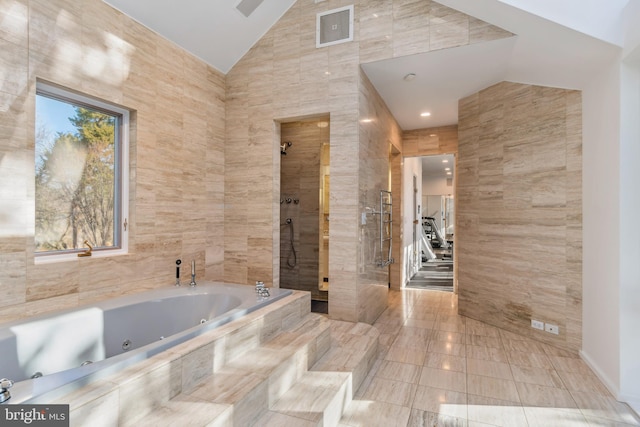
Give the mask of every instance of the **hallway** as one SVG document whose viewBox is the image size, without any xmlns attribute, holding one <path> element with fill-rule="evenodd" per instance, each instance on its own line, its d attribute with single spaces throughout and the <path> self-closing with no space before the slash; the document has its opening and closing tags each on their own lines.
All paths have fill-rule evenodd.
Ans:
<svg viewBox="0 0 640 427">
<path fill-rule="evenodd" d="M 456 294 L 445 292 L 406 289 L 402 291 L 390 291 L 388 308 L 373 325 L 380 330 L 379 358 L 342 419 L 341 426 L 462 426 L 466 427 L 513 426 L 545 427 L 560 426 L 640 426 L 640 420 L 627 405 L 617 402 L 582 360 L 564 351 L 458 315 Z"/>
</svg>

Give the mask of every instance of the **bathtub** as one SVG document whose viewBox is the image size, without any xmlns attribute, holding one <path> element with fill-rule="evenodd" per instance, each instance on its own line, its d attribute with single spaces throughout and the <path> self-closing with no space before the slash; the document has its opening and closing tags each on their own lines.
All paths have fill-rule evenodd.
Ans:
<svg viewBox="0 0 640 427">
<path fill-rule="evenodd" d="M 161 352 L 265 306 L 290 294 L 290 290 L 270 289 L 271 297 L 258 297 L 253 287 L 249 286 L 207 282 L 192 288 L 188 286 L 162 288 L 18 321 L 0 325 L 0 377 L 16 381 L 10 390 L 11 398 L 4 404 L 31 403 L 46 403 L 50 400 Z"/>
</svg>

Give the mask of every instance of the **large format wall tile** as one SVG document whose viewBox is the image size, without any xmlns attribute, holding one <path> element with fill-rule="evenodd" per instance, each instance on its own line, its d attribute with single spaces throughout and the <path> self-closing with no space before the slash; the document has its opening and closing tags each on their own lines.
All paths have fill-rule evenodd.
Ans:
<svg viewBox="0 0 640 427">
<path fill-rule="evenodd" d="M 35 0 L 31 1 L 5 0 L 0 9 L 0 74 L 4 76 L 0 88 L 0 192 L 3 201 L 0 213 L 0 294 L 0 321 L 18 318 L 174 283 L 175 259 L 196 260 L 198 278 L 222 279 L 224 228 L 224 181 L 225 77 L 219 72 L 99 0 Z M 132 111 L 130 170 L 129 254 L 107 259 L 85 259 L 53 264 L 35 264 L 33 235 L 34 187 L 35 95 L 36 79 L 41 79 L 121 105 Z M 4 209 L 9 209 L 12 215 L 5 215 Z"/>
<path fill-rule="evenodd" d="M 401 149 L 401 130 L 360 69 L 362 63 L 511 36 L 511 34 L 429 0 L 388 0 L 360 1 L 333 0 L 325 2 L 298 1 L 233 68 L 227 76 L 227 146 L 232 142 L 235 156 L 245 156 L 246 161 L 235 160 L 227 151 L 225 161 L 225 279 L 251 284 L 259 279 L 276 286 L 285 280 L 273 259 L 277 259 L 280 218 L 271 217 L 272 228 L 254 225 L 245 212 L 255 212 L 259 215 L 278 215 L 274 205 L 279 194 L 279 162 L 274 157 L 274 150 L 280 142 L 279 123 L 311 116 L 331 116 L 330 144 L 331 191 L 329 277 L 329 315 L 335 319 L 373 321 L 384 308 L 389 269 L 377 267 L 373 254 L 375 220 L 361 225 L 361 213 L 379 204 L 379 192 L 389 188 L 389 144 Z M 355 5 L 354 42 L 315 49 L 316 13 L 351 4 Z M 238 201 L 238 195 L 257 188 L 267 197 Z M 271 175 L 258 178 L 248 171 L 259 167 L 271 171 Z M 253 254 L 267 254 L 264 258 L 256 258 Z"/>
<path fill-rule="evenodd" d="M 460 103 L 456 241 L 460 314 L 577 352 L 581 347 L 581 235 L 581 94 L 576 91 L 503 82 L 463 99 Z M 532 329 L 531 319 L 559 325 L 560 334 L 556 335 Z"/>
</svg>

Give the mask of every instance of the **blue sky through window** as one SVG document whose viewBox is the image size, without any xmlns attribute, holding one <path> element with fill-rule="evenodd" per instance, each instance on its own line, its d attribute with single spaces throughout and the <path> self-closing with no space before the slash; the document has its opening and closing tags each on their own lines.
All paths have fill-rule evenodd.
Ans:
<svg viewBox="0 0 640 427">
<path fill-rule="evenodd" d="M 76 114 L 72 105 L 43 96 L 36 96 L 36 107 L 38 124 L 42 124 L 55 135 L 57 132 L 69 132 L 75 135 L 76 129 L 68 119 Z"/>
</svg>

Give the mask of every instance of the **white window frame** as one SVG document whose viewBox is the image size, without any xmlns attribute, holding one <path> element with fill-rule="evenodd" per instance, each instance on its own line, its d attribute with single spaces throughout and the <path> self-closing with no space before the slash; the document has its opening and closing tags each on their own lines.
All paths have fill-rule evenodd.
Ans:
<svg viewBox="0 0 640 427">
<path fill-rule="evenodd" d="M 106 113 L 120 116 L 119 131 L 119 150 L 115 160 L 116 202 L 117 206 L 114 221 L 119 223 L 119 245 L 109 248 L 97 248 L 92 251 L 91 257 L 79 257 L 78 254 L 89 248 L 81 248 L 65 251 L 36 252 L 34 262 L 40 264 L 95 258 L 101 258 L 128 254 L 128 233 L 130 228 L 129 219 L 129 158 L 130 140 L 129 136 L 130 120 L 130 111 L 122 107 L 46 82 L 37 80 L 36 85 L 36 94 L 80 106 L 84 106 L 94 110 L 102 111 Z M 114 223 L 114 233 L 116 228 Z"/>
</svg>

